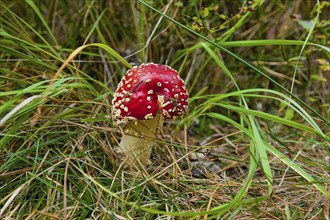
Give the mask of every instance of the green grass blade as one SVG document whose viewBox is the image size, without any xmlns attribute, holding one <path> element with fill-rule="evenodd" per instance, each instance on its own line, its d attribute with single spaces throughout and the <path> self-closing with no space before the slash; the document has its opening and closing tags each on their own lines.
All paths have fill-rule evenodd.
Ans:
<svg viewBox="0 0 330 220">
<path fill-rule="evenodd" d="M 98 43 L 93 43 L 85 46 L 95 46 L 103 49 L 109 53 L 111 55 L 117 59 L 128 68 L 132 68 L 132 66 L 118 53 L 113 49 L 110 47 L 104 44 Z"/>
<path fill-rule="evenodd" d="M 267 181 L 269 189 L 269 193 L 273 192 L 272 191 L 272 187 L 273 181 L 272 174 L 264 144 L 263 143 L 256 125 L 256 123 L 254 119 L 251 115 L 248 115 L 248 117 L 254 136 L 255 145 L 254 145 L 258 154 L 260 155 L 263 170 L 267 178 Z M 226 74 L 229 79 L 233 82 L 236 88 L 240 91 L 239 87 L 236 82 L 234 78 L 226 66 L 212 50 L 212 49 L 202 42 L 201 44 L 202 46 L 214 60 Z M 240 99 L 244 104 L 244 107 L 248 112 L 249 108 L 244 98 L 241 94 Z"/>
<path fill-rule="evenodd" d="M 299 175 L 305 179 L 313 185 L 323 194 L 328 198 L 330 198 L 330 193 L 321 185 L 309 174 L 303 169 L 293 161 L 291 160 L 275 148 L 266 142 L 264 140 L 264 145 L 268 151 L 278 158 L 279 159 L 285 164 L 292 169 L 296 171 Z M 239 129 L 252 138 L 254 137 L 254 134 L 249 130 L 241 126 L 241 125 L 225 116 L 221 115 L 217 113 L 207 113 L 208 116 L 217 118 L 218 119 L 222 120 L 231 124 Z"/>
<path fill-rule="evenodd" d="M 298 58 L 296 61 L 296 63 L 293 74 L 292 79 L 290 90 L 291 95 L 293 92 L 296 76 L 299 64 L 300 59 L 302 55 L 307 44 L 307 43 L 311 37 L 314 29 L 315 29 L 317 23 L 318 23 L 320 11 L 320 4 L 319 0 L 317 0 L 317 4 L 318 8 L 317 13 L 313 21 L 313 24 L 308 33 L 305 40 L 299 53 Z"/>
<path fill-rule="evenodd" d="M 49 35 L 52 39 L 55 45 L 57 46 L 59 45 L 56 39 L 56 38 L 52 32 L 50 28 L 44 18 L 42 14 L 38 8 L 32 0 L 25 0 L 35 12 L 41 21 L 44 26 L 47 30 Z"/>
<path fill-rule="evenodd" d="M 224 47 L 246 47 L 265 46 L 279 46 L 302 45 L 306 44 L 305 45 L 318 47 L 326 51 L 326 52 L 330 52 L 330 48 L 327 47 L 322 45 L 310 42 L 306 42 L 297 40 L 287 40 L 277 39 L 273 39 L 265 40 L 261 39 L 259 40 L 252 40 L 236 41 L 219 43 L 219 45 L 223 46 Z"/>
<path fill-rule="evenodd" d="M 321 133 L 313 128 L 294 121 L 283 118 L 282 118 L 278 116 L 263 112 L 254 110 L 252 110 L 240 107 L 236 107 L 236 106 L 218 103 L 214 105 L 216 105 L 220 106 L 224 108 L 236 111 L 240 113 L 246 113 L 246 114 L 255 116 L 268 120 L 284 124 L 300 130 L 305 131 L 309 133 L 315 134 L 323 138 L 327 141 L 330 141 L 330 137 L 326 136 L 325 134 Z"/>
<path fill-rule="evenodd" d="M 291 160 L 275 148 L 269 144 L 267 143 L 265 143 L 265 147 L 266 146 L 268 151 L 281 160 L 282 162 L 295 171 L 302 177 L 312 184 L 316 188 L 324 195 L 329 199 L 330 199 L 330 195 L 329 191 L 315 180 L 314 178 L 298 165 Z"/>
<path fill-rule="evenodd" d="M 222 94 L 202 96 L 198 97 L 198 96 L 192 98 L 192 101 L 200 99 L 206 99 L 202 112 L 204 112 L 208 109 L 215 105 L 220 105 L 225 108 L 233 110 L 237 110 L 242 107 L 236 107 L 232 105 L 228 105 L 218 102 L 229 97 L 236 96 L 240 96 L 256 98 L 260 98 L 273 99 L 282 103 L 291 108 L 303 118 L 306 122 L 312 126 L 311 128 L 303 124 L 274 115 L 268 114 L 260 111 L 250 110 L 241 110 L 245 112 L 245 113 L 250 112 L 248 113 L 262 118 L 271 120 L 275 122 L 277 121 L 286 125 L 292 126 L 292 127 L 304 130 L 310 133 L 313 133 L 318 135 L 326 140 L 328 139 L 322 131 L 318 125 L 308 113 L 295 101 L 286 95 L 276 91 L 268 89 L 258 88 L 253 89 L 249 89 L 232 92 L 226 94 Z M 272 94 L 275 96 L 267 95 L 260 95 L 255 93 L 263 93 Z"/>
<path fill-rule="evenodd" d="M 297 40 L 274 39 L 266 39 L 268 40 L 263 39 L 259 39 L 257 40 L 246 40 L 238 41 L 240 40 L 235 41 L 217 42 L 217 44 L 223 47 L 247 47 L 268 46 L 291 46 L 293 45 L 302 46 L 305 44 L 308 46 L 312 46 L 317 47 L 323 50 L 328 53 L 330 53 L 330 48 L 316 43 Z M 201 47 L 200 43 L 188 48 L 184 50 L 188 52 L 195 50 Z M 208 46 L 212 46 L 212 44 L 205 42 Z"/>
<path fill-rule="evenodd" d="M 156 9 L 149 4 L 144 1 L 140 0 L 139 1 L 139 2 L 162 16 L 171 21 L 178 26 L 184 29 L 202 39 L 219 49 L 230 55 L 248 67 L 264 77 L 275 85 L 283 91 L 291 96 L 306 108 L 310 110 L 314 114 L 328 125 L 330 125 L 330 122 L 318 112 L 308 105 L 302 100 L 300 98 L 293 94 L 287 89 L 279 83 L 273 79 L 256 67 L 242 58 L 225 48 L 221 46 L 215 42 L 209 39 L 203 35 L 196 32 L 190 28 L 178 22 L 172 18 Z"/>
</svg>

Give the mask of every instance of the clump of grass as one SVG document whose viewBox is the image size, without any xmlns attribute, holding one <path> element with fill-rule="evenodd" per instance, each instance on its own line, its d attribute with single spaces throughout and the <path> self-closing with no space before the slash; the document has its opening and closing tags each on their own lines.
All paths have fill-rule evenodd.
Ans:
<svg viewBox="0 0 330 220">
<path fill-rule="evenodd" d="M 329 214 L 329 119 L 328 68 L 329 50 L 327 46 L 326 15 L 330 6 L 325 2 L 278 2 L 248 1 L 218 4 L 192 1 L 185 5 L 179 1 L 160 1 L 156 3 L 108 1 L 101 2 L 79 1 L 74 4 L 61 1 L 37 2 L 29 1 L 1 1 L 0 88 L 0 217 L 5 218 L 44 219 L 90 218 L 101 219 L 161 219 L 166 218 L 191 219 L 290 219 L 313 218 L 326 219 Z M 126 70 L 134 65 L 147 61 L 166 63 L 178 69 L 190 92 L 190 112 L 179 122 L 167 122 L 161 135 L 155 141 L 158 146 L 152 154 L 152 165 L 131 170 L 124 169 L 126 161 L 116 155 L 114 149 L 121 134 L 119 129 L 112 125 L 110 100 L 117 84 Z"/>
</svg>

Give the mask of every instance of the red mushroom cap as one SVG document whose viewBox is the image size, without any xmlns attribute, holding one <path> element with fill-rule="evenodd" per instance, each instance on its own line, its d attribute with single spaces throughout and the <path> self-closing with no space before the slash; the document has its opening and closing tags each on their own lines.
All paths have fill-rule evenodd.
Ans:
<svg viewBox="0 0 330 220">
<path fill-rule="evenodd" d="M 151 119 L 155 117 L 159 109 L 164 117 L 169 119 L 184 115 L 188 107 L 188 98 L 189 98 L 184 81 L 178 75 L 177 71 L 166 65 L 150 63 L 147 63 L 133 68 L 127 71 L 119 84 L 112 100 L 114 121 L 118 124 L 125 123 L 129 120 L 144 120 Z"/>
</svg>

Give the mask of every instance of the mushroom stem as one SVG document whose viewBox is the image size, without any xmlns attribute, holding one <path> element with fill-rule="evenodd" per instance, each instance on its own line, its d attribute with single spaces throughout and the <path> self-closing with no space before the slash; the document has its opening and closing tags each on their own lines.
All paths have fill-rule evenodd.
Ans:
<svg viewBox="0 0 330 220">
<path fill-rule="evenodd" d="M 119 151 L 123 153 L 127 156 L 134 161 L 139 160 L 141 164 L 146 165 L 151 163 L 149 159 L 151 154 L 152 148 L 155 145 L 154 140 L 156 136 L 157 127 L 162 125 L 163 121 L 162 115 L 158 113 L 153 119 L 145 120 L 141 120 L 131 121 L 127 123 L 124 129 L 125 133 L 121 139 L 119 147 L 120 147 Z"/>
</svg>

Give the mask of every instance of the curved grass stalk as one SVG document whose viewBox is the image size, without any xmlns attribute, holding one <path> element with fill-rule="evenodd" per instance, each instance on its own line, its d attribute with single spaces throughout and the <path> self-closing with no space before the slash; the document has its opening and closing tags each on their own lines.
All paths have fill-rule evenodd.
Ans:
<svg viewBox="0 0 330 220">
<path fill-rule="evenodd" d="M 330 199 L 330 193 L 321 185 L 309 174 L 293 161 L 291 160 L 275 148 L 270 145 L 266 141 L 262 140 L 264 145 L 268 151 L 278 158 L 285 164 L 294 170 L 301 176 L 313 185 L 323 194 L 328 198 Z M 220 114 L 216 113 L 207 113 L 208 116 L 223 120 L 231 124 L 239 129 L 247 135 L 252 138 L 254 137 L 254 134 L 250 131 L 232 120 Z"/>
<path fill-rule="evenodd" d="M 268 40 L 263 39 L 259 39 L 257 40 L 252 40 L 236 41 L 216 42 L 218 45 L 226 48 L 233 47 L 246 47 L 267 46 L 291 46 L 295 45 L 300 46 L 306 45 L 307 46 L 312 46 L 317 47 L 323 50 L 328 53 L 330 52 L 330 48 L 323 45 L 317 44 L 312 42 L 308 42 L 297 40 L 274 39 L 266 39 Z M 187 53 L 202 47 L 200 43 L 185 49 L 183 50 Z M 210 47 L 214 46 L 213 45 L 207 42 L 204 43 Z"/>
<path fill-rule="evenodd" d="M 190 28 L 184 25 L 165 14 L 164 14 L 147 3 L 145 1 L 139 0 L 139 2 L 169 20 L 178 26 L 204 40 L 211 45 L 223 51 L 236 59 L 248 67 L 264 77 L 290 96 L 295 100 L 308 109 L 319 118 L 323 121 L 329 126 L 330 126 L 330 122 L 328 120 L 315 110 L 298 97 L 290 92 L 290 91 L 283 86 L 256 67 L 239 56 L 224 47 L 213 41 L 209 39 L 205 36 L 201 34 L 196 32 Z"/>
<path fill-rule="evenodd" d="M 273 186 L 273 179 L 271 170 L 267 154 L 265 148 L 265 147 L 261 139 L 261 136 L 257 128 L 257 123 L 251 114 L 247 116 L 249 117 L 248 118 L 252 131 L 254 135 L 254 144 L 251 144 L 250 153 L 250 154 L 255 151 L 258 156 L 259 157 L 254 157 L 253 154 L 249 157 L 260 158 L 262 165 L 263 170 L 267 178 L 268 189 L 270 194 L 272 193 L 273 189 L 272 184 Z M 201 44 L 202 46 L 214 60 L 225 73 L 229 79 L 233 82 L 237 90 L 240 91 L 240 89 L 233 76 L 226 66 L 222 61 L 212 50 L 212 49 L 202 42 Z M 248 104 L 247 103 L 243 95 L 240 95 L 239 98 L 240 98 L 240 102 L 243 102 L 244 109 L 249 110 Z M 243 194 L 240 198 L 241 199 L 243 198 Z M 243 122 L 242 118 L 240 122 Z M 257 163 L 259 159 L 257 159 L 256 163 Z M 248 192 L 246 190 L 244 194 Z"/>
<path fill-rule="evenodd" d="M 327 140 L 330 138 L 325 135 L 323 131 L 313 119 L 297 102 L 293 100 L 289 97 L 279 92 L 272 90 L 260 88 L 256 88 L 254 89 L 249 89 L 232 92 L 224 94 L 211 95 L 196 97 L 194 97 L 190 100 L 207 99 L 202 105 L 197 107 L 195 114 L 201 114 L 205 112 L 211 108 L 215 105 L 220 105 L 225 106 L 233 110 L 238 108 L 243 109 L 243 108 L 230 105 L 221 104 L 220 101 L 229 97 L 235 96 L 239 96 L 243 95 L 245 97 L 259 97 L 273 99 L 281 102 L 291 108 L 303 118 L 307 123 L 311 125 L 311 127 L 309 127 L 300 123 L 266 113 L 254 110 L 249 110 L 253 114 L 260 117 L 277 122 L 311 133 L 315 134 Z M 280 97 L 280 98 L 273 96 L 267 95 L 253 94 L 255 93 L 268 93 L 273 94 Z"/>
</svg>

